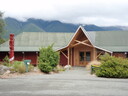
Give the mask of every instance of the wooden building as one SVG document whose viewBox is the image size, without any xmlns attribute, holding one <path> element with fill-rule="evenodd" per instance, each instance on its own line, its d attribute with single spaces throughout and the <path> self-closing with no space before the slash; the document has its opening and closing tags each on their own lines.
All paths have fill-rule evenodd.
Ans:
<svg viewBox="0 0 128 96">
<path fill-rule="evenodd" d="M 127 51 L 128 53 L 128 40 L 127 35 L 128 37 L 128 32 L 126 31 L 95 31 L 97 32 L 92 31 L 88 31 L 88 33 L 81 25 L 76 31 L 75 33 L 69 32 L 71 33 L 59 32 L 35 32 L 24 32 L 20 34 L 15 37 L 15 60 L 17 60 L 21 61 L 27 59 L 31 59 L 32 61 L 31 63 L 35 65 L 38 63 L 37 57 L 38 57 L 39 52 L 39 48 L 48 46 L 49 45 L 54 43 L 54 50 L 59 51 L 60 51 L 60 63 L 61 65 L 65 65 L 69 64 L 73 66 L 86 66 L 90 61 L 97 60 L 100 55 L 106 53 L 106 52 L 112 55 L 119 57 L 127 58 L 128 56 Z M 2 61 L 3 58 L 7 55 L 9 55 L 9 41 L 8 41 L 1 45 L 0 46 L 0 60 Z"/>
</svg>

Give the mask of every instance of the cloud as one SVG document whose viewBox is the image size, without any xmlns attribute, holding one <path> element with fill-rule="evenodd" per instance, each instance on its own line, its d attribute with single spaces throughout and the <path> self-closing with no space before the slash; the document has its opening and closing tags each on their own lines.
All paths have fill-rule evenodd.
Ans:
<svg viewBox="0 0 128 96">
<path fill-rule="evenodd" d="M 94 24 L 102 26 L 117 25 L 128 25 L 127 20 L 128 22 L 128 11 L 127 13 L 128 7 L 128 1 L 126 0 L 2 0 L 1 3 L 0 7 L 1 11 L 2 11 L 6 12 L 4 13 L 5 17 L 14 17 L 20 20 L 25 20 L 28 18 L 37 18 L 47 20 L 59 20 L 63 22 L 73 23 L 77 24 L 81 23 L 82 24 Z"/>
</svg>

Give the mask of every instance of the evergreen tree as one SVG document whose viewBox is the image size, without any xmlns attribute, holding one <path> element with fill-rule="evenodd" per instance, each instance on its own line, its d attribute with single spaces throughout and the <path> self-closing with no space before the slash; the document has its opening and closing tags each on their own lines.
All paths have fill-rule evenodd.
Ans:
<svg viewBox="0 0 128 96">
<path fill-rule="evenodd" d="M 4 38 L 3 40 L 2 36 L 5 31 L 4 29 L 5 23 L 3 19 L 3 14 L 4 13 L 0 12 L 0 44 L 4 42 Z"/>
</svg>

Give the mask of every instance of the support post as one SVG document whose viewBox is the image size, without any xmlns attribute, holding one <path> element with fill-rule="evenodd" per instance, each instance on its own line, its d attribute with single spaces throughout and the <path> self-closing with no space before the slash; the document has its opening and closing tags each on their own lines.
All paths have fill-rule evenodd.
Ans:
<svg viewBox="0 0 128 96">
<path fill-rule="evenodd" d="M 38 63 L 38 52 L 36 52 L 36 66 Z"/>
<path fill-rule="evenodd" d="M 96 60 L 96 50 L 97 49 L 93 48 L 93 60 Z"/>
<path fill-rule="evenodd" d="M 71 66 L 72 64 L 72 47 L 71 49 Z"/>
<path fill-rule="evenodd" d="M 68 47 L 68 66 L 69 64 L 69 54 L 70 56 L 69 51 L 70 51 Z"/>
<path fill-rule="evenodd" d="M 113 53 L 111 53 L 111 56 L 113 56 Z"/>
</svg>

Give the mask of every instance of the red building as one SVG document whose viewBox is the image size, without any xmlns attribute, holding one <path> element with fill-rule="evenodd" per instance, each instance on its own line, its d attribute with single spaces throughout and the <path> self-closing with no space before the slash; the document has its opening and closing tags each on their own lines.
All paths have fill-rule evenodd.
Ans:
<svg viewBox="0 0 128 96">
<path fill-rule="evenodd" d="M 54 50 L 59 51 L 60 51 L 60 63 L 61 65 L 65 65 L 69 64 L 75 66 L 87 66 L 85 65 L 89 63 L 88 62 L 98 59 L 98 57 L 106 52 L 111 54 L 112 55 L 119 57 L 127 58 L 128 56 L 127 51 L 128 53 L 128 40 L 127 35 L 128 37 L 128 32 L 126 31 L 99 31 L 93 32 L 95 31 L 89 31 L 87 32 L 84 28 L 80 26 L 76 31 L 75 33 L 62 33 L 56 32 L 58 33 L 44 32 L 24 32 L 20 34 L 15 37 L 15 44 L 14 48 L 15 56 L 15 60 L 17 60 L 21 61 L 27 59 L 28 59 L 32 60 L 32 64 L 36 65 L 38 62 L 37 58 L 39 53 L 39 48 L 44 47 L 45 47 L 54 43 L 54 47 L 53 45 Z M 8 55 L 9 55 L 9 41 L 8 41 L 3 44 L 0 45 L 0 61 L 2 61 L 5 56 Z"/>
</svg>

